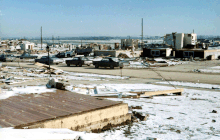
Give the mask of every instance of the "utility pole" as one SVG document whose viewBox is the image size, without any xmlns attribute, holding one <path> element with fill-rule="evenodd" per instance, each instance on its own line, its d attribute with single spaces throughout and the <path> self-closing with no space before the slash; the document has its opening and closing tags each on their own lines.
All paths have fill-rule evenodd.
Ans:
<svg viewBox="0 0 220 140">
<path fill-rule="evenodd" d="M 42 25 L 41 27 L 41 51 L 42 49 Z"/>
<path fill-rule="evenodd" d="M 143 17 L 142 20 L 142 36 L 141 34 L 142 38 L 142 49 L 144 44 L 143 39 Z"/>
<path fill-rule="evenodd" d="M 58 42 L 59 48 L 60 46 L 59 35 L 58 37 Z"/>
<path fill-rule="evenodd" d="M 54 48 L 54 36 L 52 34 L 52 38 L 53 46 Z"/>
</svg>

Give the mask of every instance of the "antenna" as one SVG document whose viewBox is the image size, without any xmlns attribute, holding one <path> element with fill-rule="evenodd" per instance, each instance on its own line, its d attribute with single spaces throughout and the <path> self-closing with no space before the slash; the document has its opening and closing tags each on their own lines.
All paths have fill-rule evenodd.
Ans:
<svg viewBox="0 0 220 140">
<path fill-rule="evenodd" d="M 42 49 L 42 25 L 41 27 L 41 51 Z"/>
<path fill-rule="evenodd" d="M 194 30 L 193 28 L 193 32 L 194 34 Z"/>
</svg>

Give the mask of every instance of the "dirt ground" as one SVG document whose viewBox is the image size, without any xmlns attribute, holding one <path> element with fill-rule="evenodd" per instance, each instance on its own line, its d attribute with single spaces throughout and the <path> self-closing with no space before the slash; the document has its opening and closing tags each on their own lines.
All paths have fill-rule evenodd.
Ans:
<svg viewBox="0 0 220 140">
<path fill-rule="evenodd" d="M 199 69 L 216 66 L 220 66 L 220 60 L 215 60 L 213 61 L 200 61 L 188 62 L 187 64 L 177 65 L 173 66 L 156 68 L 142 69 L 136 69 L 128 68 L 124 69 L 114 68 L 116 69 L 103 68 L 95 69 L 94 66 L 90 66 L 76 67 L 75 66 L 67 67 L 66 64 L 53 65 L 53 67 L 56 67 L 65 71 L 83 73 L 101 74 L 101 75 L 105 74 L 107 75 L 128 76 L 131 78 L 128 80 L 123 80 L 113 79 L 108 81 L 108 83 L 140 83 L 155 82 L 167 80 L 168 81 L 179 81 L 188 82 L 199 83 L 216 84 L 220 85 L 220 74 L 218 73 L 197 73 L 192 71 L 195 69 Z M 18 66 L 18 63 L 14 62 L 6 62 L 8 63 L 3 62 L 2 65 L 12 66 L 19 67 L 19 66 L 25 68 L 37 68 L 37 66 L 32 63 L 20 63 Z M 88 84 L 92 82 L 90 81 L 77 81 L 77 83 L 81 83 Z M 94 81 L 94 83 L 102 83 L 102 81 Z"/>
</svg>

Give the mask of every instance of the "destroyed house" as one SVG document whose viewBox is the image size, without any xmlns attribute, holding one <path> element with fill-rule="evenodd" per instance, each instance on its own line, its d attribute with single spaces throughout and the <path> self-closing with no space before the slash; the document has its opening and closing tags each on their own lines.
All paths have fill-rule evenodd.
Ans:
<svg viewBox="0 0 220 140">
<path fill-rule="evenodd" d="M 143 48 L 143 52 L 142 57 L 167 57 L 171 56 L 172 50 L 171 48 Z"/>
</svg>

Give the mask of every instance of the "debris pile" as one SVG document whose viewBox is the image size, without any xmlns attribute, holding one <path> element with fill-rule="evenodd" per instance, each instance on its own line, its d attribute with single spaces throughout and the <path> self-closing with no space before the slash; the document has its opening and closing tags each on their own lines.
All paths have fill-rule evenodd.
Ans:
<svg viewBox="0 0 220 140">
<path fill-rule="evenodd" d="M 61 90 L 65 90 L 65 85 L 62 83 L 57 80 L 59 79 L 51 78 L 46 85 L 47 88 L 56 88 Z"/>
</svg>

